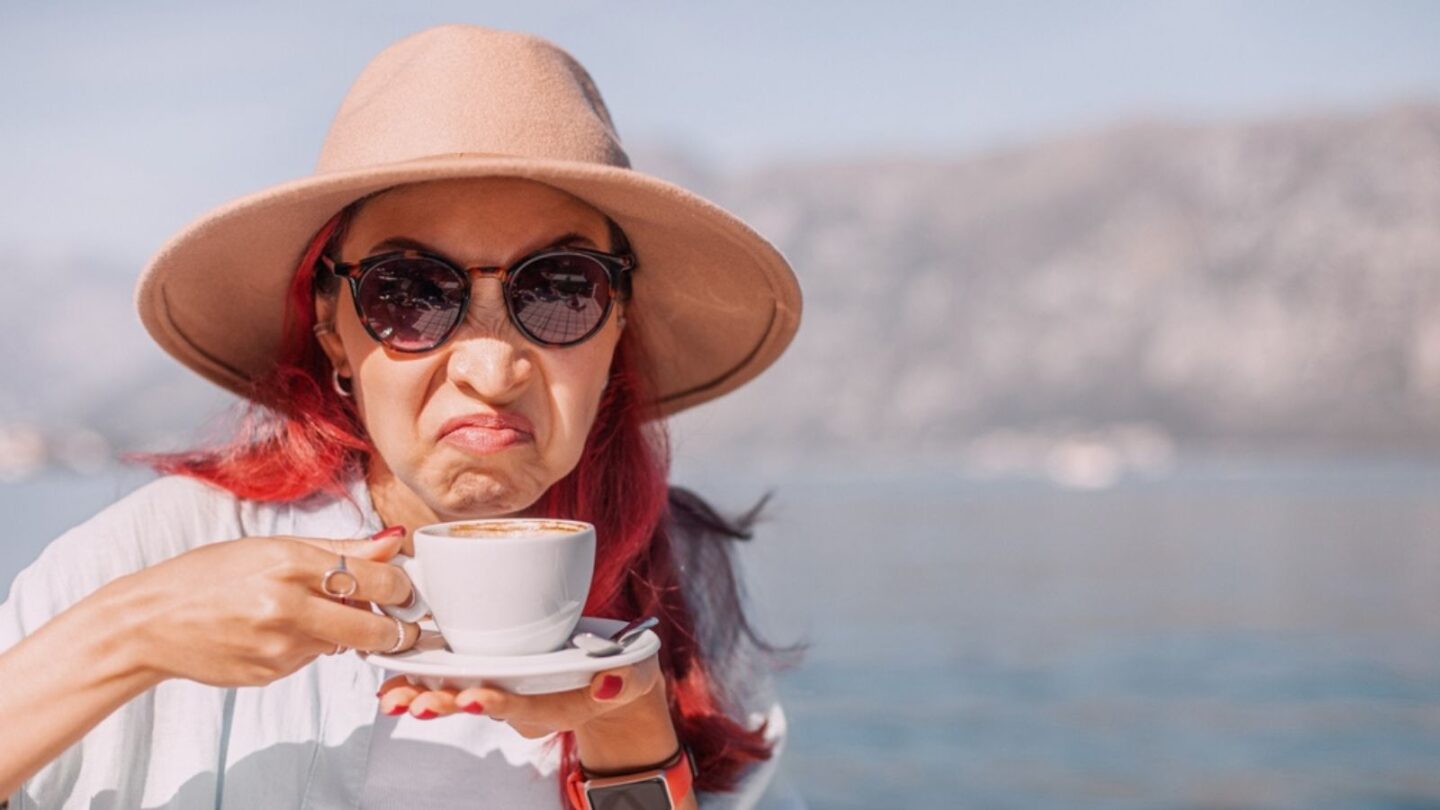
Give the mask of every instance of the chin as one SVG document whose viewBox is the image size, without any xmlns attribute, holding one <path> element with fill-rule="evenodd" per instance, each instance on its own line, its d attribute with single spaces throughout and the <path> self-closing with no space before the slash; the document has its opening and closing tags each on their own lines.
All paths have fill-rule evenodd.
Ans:
<svg viewBox="0 0 1440 810">
<path fill-rule="evenodd" d="M 519 512 L 534 502 L 538 497 L 538 493 L 533 496 L 527 492 L 520 492 L 508 477 L 498 477 L 486 471 L 466 470 L 457 475 L 450 483 L 447 491 L 440 494 L 437 512 L 445 513 L 467 519 L 504 516 Z"/>
</svg>

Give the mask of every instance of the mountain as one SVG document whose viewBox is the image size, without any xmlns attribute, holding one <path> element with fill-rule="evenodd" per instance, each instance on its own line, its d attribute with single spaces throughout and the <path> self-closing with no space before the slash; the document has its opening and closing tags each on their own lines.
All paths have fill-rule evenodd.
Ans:
<svg viewBox="0 0 1440 810">
<path fill-rule="evenodd" d="M 635 153 L 635 167 L 685 183 L 750 222 L 792 261 L 806 296 L 801 331 L 784 357 L 748 387 L 675 418 L 676 453 L 745 459 L 892 458 L 977 459 L 1038 439 L 1041 449 L 1078 437 L 1166 454 L 1168 448 L 1440 450 L 1440 106 L 1408 105 L 1371 112 L 1208 125 L 1142 121 L 976 155 L 876 156 L 843 161 L 795 161 L 722 172 L 680 149 Z M 185 371 L 146 339 L 131 306 L 135 270 L 23 245 L 11 248 L 12 292 L 0 305 L 15 350 L 0 354 L 0 422 L 35 426 L 53 438 L 89 426 L 125 450 L 181 445 L 233 399 Z"/>
<path fill-rule="evenodd" d="M 858 457 L 920 453 L 946 458 L 974 449 L 977 437 L 1017 434 L 1050 436 L 1139 429 L 1183 447 L 1440 449 L 1440 107 L 1414 105 L 1357 116 L 1323 116 L 1210 126 L 1144 122 L 962 158 L 885 158 L 765 167 L 727 178 L 714 197 L 774 240 L 795 266 L 805 293 L 805 313 L 797 340 L 777 365 L 694 421 L 706 452 L 730 445 L 852 449 Z"/>
</svg>

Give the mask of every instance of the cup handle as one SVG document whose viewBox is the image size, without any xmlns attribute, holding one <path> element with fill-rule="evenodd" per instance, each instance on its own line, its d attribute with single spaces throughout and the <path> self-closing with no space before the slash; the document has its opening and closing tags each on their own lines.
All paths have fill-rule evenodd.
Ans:
<svg viewBox="0 0 1440 810">
<path fill-rule="evenodd" d="M 396 553 L 389 562 L 400 567 L 411 581 L 414 594 L 413 604 L 407 607 L 381 604 L 377 606 L 386 614 L 406 622 L 418 623 L 430 610 L 423 598 L 423 582 L 418 562 L 412 556 Z"/>
</svg>

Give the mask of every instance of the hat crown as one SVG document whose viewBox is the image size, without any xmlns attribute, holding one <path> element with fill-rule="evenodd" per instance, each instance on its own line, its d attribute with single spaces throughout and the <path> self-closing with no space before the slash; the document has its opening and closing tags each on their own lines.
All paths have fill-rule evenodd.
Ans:
<svg viewBox="0 0 1440 810">
<path fill-rule="evenodd" d="M 563 49 L 538 36 L 468 24 L 450 24 L 429 28 L 399 40 L 378 54 L 362 71 L 343 100 L 327 134 L 316 168 L 317 173 L 351 170 L 441 155 L 480 154 L 581 161 L 629 168 L 630 164 L 601 95 L 587 71 Z"/>
</svg>

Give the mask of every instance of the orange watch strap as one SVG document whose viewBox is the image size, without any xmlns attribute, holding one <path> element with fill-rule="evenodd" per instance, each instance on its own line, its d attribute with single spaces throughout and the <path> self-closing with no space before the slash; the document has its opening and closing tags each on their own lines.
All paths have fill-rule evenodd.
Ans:
<svg viewBox="0 0 1440 810">
<path fill-rule="evenodd" d="M 587 794 L 588 788 L 623 784 L 651 779 L 658 775 L 663 775 L 667 790 L 672 806 L 678 807 L 690 793 L 693 787 L 694 770 L 689 747 L 682 745 L 678 753 L 678 759 L 666 768 L 641 770 L 629 774 L 587 778 L 582 768 L 575 769 L 569 776 L 566 783 L 566 794 L 573 810 L 592 810 Z"/>
<path fill-rule="evenodd" d="M 590 810 L 588 802 L 583 793 L 583 776 L 578 768 L 569 774 L 566 783 L 566 794 L 571 810 Z"/>
<path fill-rule="evenodd" d="M 667 788 L 670 794 L 672 805 L 678 807 L 691 792 L 693 781 L 694 768 L 689 748 L 682 745 L 680 761 L 665 770 L 665 776 Z"/>
</svg>

